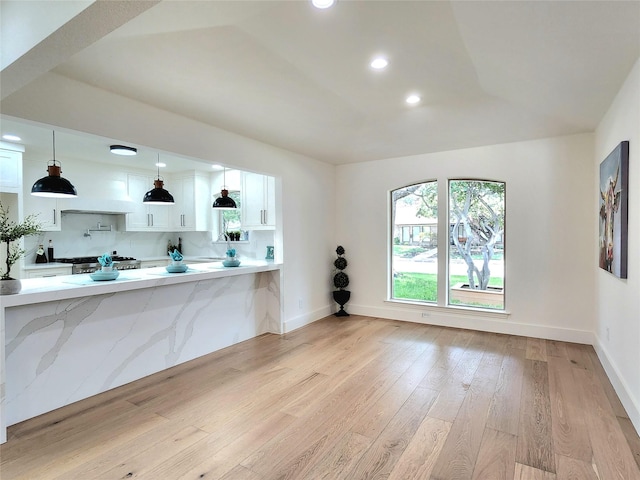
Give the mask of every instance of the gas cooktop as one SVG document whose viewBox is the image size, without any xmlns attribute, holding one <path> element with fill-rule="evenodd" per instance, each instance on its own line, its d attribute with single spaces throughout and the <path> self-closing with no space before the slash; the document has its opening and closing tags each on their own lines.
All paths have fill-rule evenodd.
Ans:
<svg viewBox="0 0 640 480">
<path fill-rule="evenodd" d="M 91 256 L 89 257 L 82 257 L 60 258 L 55 258 L 55 262 L 75 264 L 83 264 L 98 263 L 98 256 Z M 137 259 L 131 257 L 115 256 L 111 256 L 112 260 L 120 262 L 125 261 L 132 261 Z"/>
</svg>

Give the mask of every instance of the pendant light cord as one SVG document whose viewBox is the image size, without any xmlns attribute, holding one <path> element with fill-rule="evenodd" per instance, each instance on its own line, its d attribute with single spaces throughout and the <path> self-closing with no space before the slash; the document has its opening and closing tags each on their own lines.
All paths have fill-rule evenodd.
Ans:
<svg viewBox="0 0 640 480">
<path fill-rule="evenodd" d="M 54 166 L 56 162 L 55 147 L 55 130 L 51 133 L 53 133 L 53 158 Z"/>
</svg>

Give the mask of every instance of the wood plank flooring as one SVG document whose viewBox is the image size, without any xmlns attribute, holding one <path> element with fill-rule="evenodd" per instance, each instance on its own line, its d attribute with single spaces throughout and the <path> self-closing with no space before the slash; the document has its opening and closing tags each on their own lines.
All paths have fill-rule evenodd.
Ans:
<svg viewBox="0 0 640 480">
<path fill-rule="evenodd" d="M 640 480 L 640 441 L 591 346 L 355 316 L 340 319 L 332 316 L 286 335 L 265 335 L 10 427 L 8 442 L 0 447 L 0 479 L 30 479 L 100 480 L 137 478 L 158 480 L 197 479 L 250 480 L 300 479 L 565 480 Z"/>
</svg>

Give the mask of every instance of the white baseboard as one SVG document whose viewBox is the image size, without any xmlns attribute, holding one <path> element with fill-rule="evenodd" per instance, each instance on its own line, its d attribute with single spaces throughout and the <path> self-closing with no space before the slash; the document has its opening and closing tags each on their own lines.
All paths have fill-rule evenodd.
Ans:
<svg viewBox="0 0 640 480">
<path fill-rule="evenodd" d="M 330 305 L 326 305 L 326 306 L 311 312 L 308 312 L 302 315 L 297 316 L 287 320 L 283 323 L 283 333 L 287 333 L 326 317 L 333 313 Z"/>
<path fill-rule="evenodd" d="M 618 369 L 608 353 L 606 348 L 600 338 L 596 336 L 593 346 L 608 377 L 637 432 L 640 432 L 640 401 L 631 394 L 627 384 L 624 379 L 620 374 Z"/>
<path fill-rule="evenodd" d="M 592 345 L 594 341 L 594 335 L 592 331 L 571 329 L 549 326 L 509 322 L 507 313 L 499 312 L 480 312 L 473 310 L 448 309 L 433 307 L 429 309 L 422 307 L 407 307 L 393 305 L 382 307 L 373 307 L 350 304 L 348 309 L 349 313 L 367 316 L 408 321 L 418 323 L 452 327 L 496 333 L 524 336 Z"/>
</svg>

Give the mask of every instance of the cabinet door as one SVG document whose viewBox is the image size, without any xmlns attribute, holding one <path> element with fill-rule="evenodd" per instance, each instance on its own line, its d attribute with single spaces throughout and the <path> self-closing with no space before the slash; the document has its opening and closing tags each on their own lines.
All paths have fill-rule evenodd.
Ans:
<svg viewBox="0 0 640 480">
<path fill-rule="evenodd" d="M 50 268 L 34 270 L 26 270 L 26 278 L 42 278 L 58 276 L 71 275 L 72 273 L 72 267 L 71 266 L 67 267 L 62 267 Z"/>
<path fill-rule="evenodd" d="M 244 229 L 251 230 L 271 230 L 275 228 L 275 181 L 274 177 L 266 176 L 248 172 L 243 172 L 242 180 L 242 225 Z"/>
<path fill-rule="evenodd" d="M 164 267 L 168 264 L 169 258 L 167 255 L 167 259 L 157 260 L 147 260 L 141 261 L 141 269 L 160 267 Z"/>
<path fill-rule="evenodd" d="M 167 204 L 169 205 L 148 205 L 148 211 L 150 222 L 150 229 L 154 230 L 163 231 L 169 231 L 170 219 L 170 213 L 175 205 Z"/>
<path fill-rule="evenodd" d="M 169 213 L 173 205 L 148 205 L 143 203 L 143 199 L 146 192 L 153 188 L 154 177 L 138 174 L 128 174 L 127 179 L 128 194 L 134 204 L 134 211 L 127 214 L 126 227 L 127 231 L 169 231 Z"/>
<path fill-rule="evenodd" d="M 10 193 L 21 193 L 22 183 L 22 153 L 16 151 L 0 149 L 0 191 Z"/>
<path fill-rule="evenodd" d="M 25 216 L 31 214 L 37 214 L 37 221 L 41 223 L 43 231 L 61 231 L 61 215 L 57 199 L 48 197 L 44 197 L 34 196 L 29 193 L 26 193 L 23 200 Z"/>
<path fill-rule="evenodd" d="M 150 220 L 147 207 L 142 201 L 145 194 L 150 188 L 149 185 L 153 186 L 152 180 L 148 176 L 136 174 L 128 174 L 127 179 L 128 196 L 133 202 L 133 207 L 134 211 L 126 215 L 126 229 L 129 231 L 145 231 L 150 229 Z"/>
<path fill-rule="evenodd" d="M 181 231 L 190 231 L 195 230 L 195 176 L 189 176 L 176 178 L 172 183 L 172 188 L 171 192 L 174 197 L 175 203 L 171 217 L 171 224 L 174 230 Z"/>
<path fill-rule="evenodd" d="M 264 226 L 275 229 L 276 220 L 275 199 L 275 178 L 270 176 L 265 176 L 265 196 L 264 194 L 265 202 L 265 213 L 263 214 Z"/>
<path fill-rule="evenodd" d="M 252 229 L 259 229 L 263 227 L 264 209 L 264 176 L 248 172 L 243 172 L 242 177 L 242 189 L 241 193 L 242 197 L 242 223 L 243 229 L 251 230 Z"/>
</svg>

